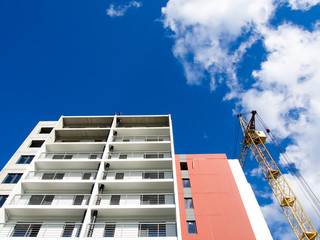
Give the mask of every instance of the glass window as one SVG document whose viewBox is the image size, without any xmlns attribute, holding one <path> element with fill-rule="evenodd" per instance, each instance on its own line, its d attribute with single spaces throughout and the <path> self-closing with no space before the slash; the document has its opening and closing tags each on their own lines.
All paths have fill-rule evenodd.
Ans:
<svg viewBox="0 0 320 240">
<path fill-rule="evenodd" d="M 32 141 L 29 147 L 32 148 L 40 148 L 44 142 L 44 140 L 32 140 Z"/>
<path fill-rule="evenodd" d="M 83 199 L 84 199 L 84 195 L 76 195 L 73 202 L 73 205 L 82 205 Z"/>
<path fill-rule="evenodd" d="M 73 157 L 73 155 L 72 154 L 68 154 L 64 156 L 64 159 L 72 159 Z"/>
<path fill-rule="evenodd" d="M 195 221 L 187 221 L 187 226 L 189 235 L 190 234 L 197 234 L 196 223 Z"/>
<path fill-rule="evenodd" d="M 34 155 L 22 155 L 17 162 L 17 164 L 30 164 L 34 157 Z"/>
<path fill-rule="evenodd" d="M 127 155 L 121 154 L 120 153 L 119 159 L 127 159 Z"/>
<path fill-rule="evenodd" d="M 0 195 L 0 207 L 2 207 L 8 197 L 8 195 Z"/>
<path fill-rule="evenodd" d="M 73 222 L 66 224 L 64 226 L 62 237 L 72 237 L 72 234 L 75 227 L 75 226 L 76 225 L 71 223 Z"/>
<path fill-rule="evenodd" d="M 186 188 L 190 188 L 190 180 L 188 179 L 182 179 L 183 187 Z"/>
<path fill-rule="evenodd" d="M 194 207 L 193 208 L 193 203 L 192 198 L 185 198 L 184 200 L 185 204 L 185 208 L 188 209 L 193 209 Z"/>
<path fill-rule="evenodd" d="M 5 179 L 4 179 L 3 183 L 8 184 L 17 183 L 20 179 L 22 175 L 22 173 L 9 173 Z"/>
<path fill-rule="evenodd" d="M 82 180 L 90 180 L 91 176 L 91 173 L 84 173 L 82 177 Z"/>
<path fill-rule="evenodd" d="M 55 174 L 56 173 L 44 173 L 42 176 L 42 180 L 52 180 L 54 178 Z"/>
<path fill-rule="evenodd" d="M 124 173 L 117 172 L 115 175 L 115 179 L 116 179 L 120 180 L 124 178 Z"/>
<path fill-rule="evenodd" d="M 32 195 L 28 203 L 28 205 L 51 205 L 52 202 L 54 198 L 54 195 Z"/>
<path fill-rule="evenodd" d="M 166 225 L 164 224 L 139 224 L 139 237 L 165 237 L 166 235 Z"/>
<path fill-rule="evenodd" d="M 143 174 L 143 179 L 164 179 L 164 172 L 146 172 L 144 173 Z"/>
<path fill-rule="evenodd" d="M 63 159 L 64 157 L 64 155 L 59 155 L 61 154 L 57 155 L 53 155 L 52 159 Z"/>
<path fill-rule="evenodd" d="M 96 154 L 90 154 L 89 159 L 97 159 L 98 155 Z"/>
<path fill-rule="evenodd" d="M 115 230 L 116 226 L 116 224 L 114 224 L 106 223 L 104 231 L 104 235 L 102 236 L 107 237 L 114 237 Z"/>
<path fill-rule="evenodd" d="M 37 237 L 38 234 L 41 227 L 41 224 L 16 224 L 12 233 L 12 237 Z"/>
<path fill-rule="evenodd" d="M 110 205 L 119 205 L 120 201 L 120 195 L 112 195 L 110 201 Z"/>
<path fill-rule="evenodd" d="M 140 198 L 141 205 L 152 205 L 165 204 L 165 196 L 163 195 L 141 195 Z"/>
</svg>

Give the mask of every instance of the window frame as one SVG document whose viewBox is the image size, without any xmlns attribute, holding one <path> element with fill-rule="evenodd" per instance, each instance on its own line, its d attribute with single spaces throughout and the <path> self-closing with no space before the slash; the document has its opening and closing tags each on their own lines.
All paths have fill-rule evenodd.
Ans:
<svg viewBox="0 0 320 240">
<path fill-rule="evenodd" d="M 4 179 L 2 183 L 5 184 L 14 184 L 18 183 L 21 178 L 23 174 L 24 173 L 8 173 L 5 179 Z M 10 175 L 13 175 L 11 180 L 8 183 L 7 180 L 8 179 Z"/>
<path fill-rule="evenodd" d="M 187 224 L 188 234 L 197 234 L 197 232 L 196 221 L 186 221 Z"/>
<path fill-rule="evenodd" d="M 21 155 L 17 162 L 15 163 L 18 164 L 30 164 L 35 156 L 36 155 Z"/>
</svg>

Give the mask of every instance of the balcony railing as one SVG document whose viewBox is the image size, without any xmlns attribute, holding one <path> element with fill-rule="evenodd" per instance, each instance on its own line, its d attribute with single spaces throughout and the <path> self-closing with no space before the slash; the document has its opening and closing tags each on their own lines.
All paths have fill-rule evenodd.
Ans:
<svg viewBox="0 0 320 240">
<path fill-rule="evenodd" d="M 171 152 L 110 152 L 108 158 L 111 159 L 156 159 L 167 158 L 171 158 Z"/>
<path fill-rule="evenodd" d="M 97 171 L 30 171 L 26 179 L 31 180 L 55 180 L 53 181 L 62 180 L 94 180 L 96 179 Z"/>
<path fill-rule="evenodd" d="M 28 237 L 49 238 L 72 237 L 79 237 L 82 225 L 83 224 L 74 223 L 70 222 L 64 223 L 40 223 L 34 222 L 36 223 L 16 223 L 0 224 L 0 239 L 10 237 Z"/>
<path fill-rule="evenodd" d="M 51 194 L 16 194 L 10 204 L 11 205 L 51 205 L 60 206 L 81 205 L 89 205 L 90 195 L 86 194 L 79 194 L 75 195 L 61 194 L 57 195 Z"/>
<path fill-rule="evenodd" d="M 113 137 L 113 141 L 116 142 L 143 142 L 148 141 L 146 142 L 161 141 L 170 141 L 170 137 L 167 135 L 161 135 L 157 136 L 117 136 Z"/>
<path fill-rule="evenodd" d="M 118 195 L 106 194 L 100 194 L 96 196 L 95 200 L 95 204 L 98 205 L 104 206 L 109 205 L 114 205 L 112 206 L 119 205 L 136 205 L 134 206 L 141 205 L 163 205 L 174 204 L 174 198 L 173 194 L 164 193 L 162 194 L 139 194 L 141 195 L 133 194 Z"/>
<path fill-rule="evenodd" d="M 127 239 L 125 238 L 150 237 L 164 238 L 167 237 L 177 237 L 176 227 L 176 223 L 143 223 L 123 224 L 115 223 L 109 222 L 111 223 L 95 224 L 88 224 L 86 236 L 96 238 L 107 237 L 122 238 Z"/>
<path fill-rule="evenodd" d="M 61 160 L 66 159 L 68 160 L 75 159 L 79 160 L 84 159 L 101 159 L 103 154 L 102 152 L 89 152 L 91 153 L 76 152 L 58 153 L 48 152 L 50 153 L 41 153 L 40 158 L 41 159 L 46 159 Z"/>
<path fill-rule="evenodd" d="M 148 180 L 153 179 L 173 179 L 173 174 L 171 170 L 157 170 L 159 171 L 152 170 L 148 170 L 140 171 L 142 170 L 137 170 L 123 171 L 120 170 L 116 171 L 107 171 L 103 172 L 102 179 L 103 180 L 139 180 L 144 179 Z"/>
</svg>

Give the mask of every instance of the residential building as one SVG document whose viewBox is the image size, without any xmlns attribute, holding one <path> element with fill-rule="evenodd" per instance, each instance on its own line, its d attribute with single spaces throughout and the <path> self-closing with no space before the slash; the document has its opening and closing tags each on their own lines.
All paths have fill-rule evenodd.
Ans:
<svg viewBox="0 0 320 240">
<path fill-rule="evenodd" d="M 57 121 L 39 123 L 8 162 L 0 174 L 0 239 L 35 237 L 39 239 L 58 239 L 62 238 L 79 239 L 89 238 L 94 239 L 114 238 L 121 239 L 164 239 L 173 240 L 188 239 L 192 240 L 211 239 L 272 239 L 259 207 L 238 163 L 227 159 L 224 154 L 190 155 L 175 155 L 174 149 L 171 119 L 170 115 L 134 116 L 115 115 L 113 116 L 62 117 Z"/>
</svg>

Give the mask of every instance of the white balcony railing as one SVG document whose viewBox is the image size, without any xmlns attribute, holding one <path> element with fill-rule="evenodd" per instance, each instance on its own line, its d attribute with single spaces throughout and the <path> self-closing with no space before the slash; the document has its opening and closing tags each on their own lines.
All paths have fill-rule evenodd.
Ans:
<svg viewBox="0 0 320 240">
<path fill-rule="evenodd" d="M 139 170 L 135 170 L 125 171 L 117 170 L 119 171 L 107 171 L 103 172 L 102 176 L 102 180 L 130 180 L 137 180 L 164 179 L 173 179 L 173 175 L 172 170 L 156 170 L 158 171 L 152 170 L 142 170 L 144 171 Z"/>
<path fill-rule="evenodd" d="M 176 228 L 176 224 L 174 223 L 142 223 L 122 224 L 109 222 L 111 223 L 95 224 L 89 224 L 87 228 L 86 237 L 99 238 L 103 237 L 118 238 L 130 238 L 145 237 L 143 238 L 150 237 L 164 238 L 167 237 L 176 237 L 177 235 Z"/>
<path fill-rule="evenodd" d="M 46 180 L 44 181 L 51 180 L 55 180 L 53 181 L 62 180 L 71 180 L 69 181 L 76 180 L 74 181 L 81 180 L 94 180 L 96 179 L 97 171 L 30 171 L 26 178 L 28 180 Z"/>
<path fill-rule="evenodd" d="M 48 238 L 72 237 L 79 237 L 82 224 L 76 223 L 38 223 L 8 223 L 0 225 L 0 239 L 11 237 L 27 237 Z"/>
<path fill-rule="evenodd" d="M 103 206 L 110 205 L 116 206 L 117 205 L 123 206 L 126 205 L 136 205 L 134 206 L 143 205 L 165 205 L 174 204 L 174 198 L 173 194 L 164 193 L 162 194 L 154 194 L 150 193 L 152 194 L 139 194 L 141 195 L 133 194 L 123 194 L 119 195 L 111 194 L 100 194 L 96 196 L 95 200 L 95 204 Z"/>
<path fill-rule="evenodd" d="M 167 158 L 171 158 L 171 152 L 161 151 L 163 152 L 110 152 L 108 158 L 111 159 L 158 159 Z"/>
<path fill-rule="evenodd" d="M 88 153 L 78 152 L 69 152 L 65 153 L 57 152 L 50 152 L 46 153 L 42 153 L 41 152 L 40 159 L 45 159 L 62 160 L 66 159 L 68 160 L 75 159 L 79 160 L 92 159 L 92 160 L 97 159 L 101 159 L 103 154 L 102 152 L 92 152 Z"/>
<path fill-rule="evenodd" d="M 113 141 L 116 142 L 144 142 L 163 141 L 170 141 L 170 137 L 167 135 L 157 135 L 153 136 L 117 136 L 113 137 Z"/>
<path fill-rule="evenodd" d="M 86 194 L 68 195 L 70 194 L 60 194 L 56 195 L 52 194 L 16 194 L 12 200 L 10 204 L 11 205 L 50 205 L 61 206 L 82 205 L 88 205 L 90 199 L 90 195 Z"/>
</svg>

